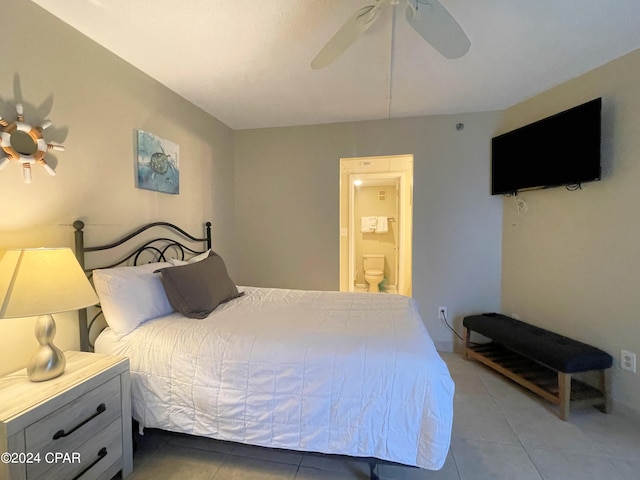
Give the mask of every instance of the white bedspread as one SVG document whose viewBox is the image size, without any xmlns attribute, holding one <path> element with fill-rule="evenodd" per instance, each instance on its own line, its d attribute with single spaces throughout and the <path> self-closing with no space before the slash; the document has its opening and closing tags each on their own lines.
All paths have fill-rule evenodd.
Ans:
<svg viewBox="0 0 640 480">
<path fill-rule="evenodd" d="M 107 328 L 96 341 L 96 351 L 129 356 L 131 365 L 133 416 L 144 426 L 269 447 L 377 458 L 430 469 L 441 469 L 448 452 L 452 426 L 454 385 L 446 366 L 436 351 L 412 298 L 397 295 L 306 291 L 239 287 L 246 295 L 219 307 L 205 320 L 188 319 L 176 313 L 146 322 L 119 341 Z"/>
</svg>

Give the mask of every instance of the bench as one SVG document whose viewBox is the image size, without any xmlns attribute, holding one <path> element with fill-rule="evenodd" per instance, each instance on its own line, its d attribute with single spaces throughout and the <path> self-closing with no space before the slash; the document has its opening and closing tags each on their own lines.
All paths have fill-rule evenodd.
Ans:
<svg viewBox="0 0 640 480">
<path fill-rule="evenodd" d="M 568 420 L 571 404 L 597 405 L 607 414 L 611 409 L 610 370 L 613 360 L 611 355 L 594 347 L 501 314 L 488 313 L 480 315 L 468 316 L 463 319 L 465 345 L 464 350 L 465 359 L 472 358 L 484 364 L 551 402 L 560 407 L 559 416 L 562 420 Z M 599 376 L 599 387 L 595 388 L 573 378 L 573 374 L 595 370 Z M 471 332 L 476 332 L 492 340 L 490 343 L 478 344 L 471 342 L 470 337 Z"/>
</svg>

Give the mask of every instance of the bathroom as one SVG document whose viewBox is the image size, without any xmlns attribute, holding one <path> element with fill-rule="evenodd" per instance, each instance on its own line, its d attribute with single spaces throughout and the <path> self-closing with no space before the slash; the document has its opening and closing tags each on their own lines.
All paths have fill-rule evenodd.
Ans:
<svg viewBox="0 0 640 480">
<path fill-rule="evenodd" d="M 397 293 L 397 245 L 398 194 L 397 179 L 389 178 L 379 178 L 381 179 L 361 180 L 361 185 L 356 184 L 354 195 L 354 216 L 356 220 L 355 249 L 356 270 L 355 281 L 356 291 L 377 291 L 391 293 Z M 366 271 L 379 271 L 381 266 L 383 273 L 379 279 L 379 285 L 365 278 L 365 263 L 368 263 Z M 379 275 L 373 274 L 369 278 L 377 280 Z M 372 222 L 376 225 L 369 227 Z M 366 254 L 368 262 L 365 262 Z M 386 222 L 386 225 L 379 226 Z"/>
<path fill-rule="evenodd" d="M 413 155 L 398 155 L 381 157 L 365 157 L 341 159 L 340 230 L 340 290 L 380 293 L 393 293 L 412 296 L 412 231 Z"/>
</svg>

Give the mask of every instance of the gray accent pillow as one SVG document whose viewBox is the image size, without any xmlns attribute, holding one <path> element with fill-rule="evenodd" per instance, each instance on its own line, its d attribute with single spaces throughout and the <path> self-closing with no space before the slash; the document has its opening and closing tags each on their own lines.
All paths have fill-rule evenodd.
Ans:
<svg viewBox="0 0 640 480">
<path fill-rule="evenodd" d="M 229 276 L 223 260 L 220 256 L 212 253 L 209 257 L 199 262 L 187 265 L 165 268 L 160 270 L 162 284 L 170 304 L 177 311 L 190 318 L 206 318 L 217 306 L 241 295 L 236 286 Z"/>
</svg>

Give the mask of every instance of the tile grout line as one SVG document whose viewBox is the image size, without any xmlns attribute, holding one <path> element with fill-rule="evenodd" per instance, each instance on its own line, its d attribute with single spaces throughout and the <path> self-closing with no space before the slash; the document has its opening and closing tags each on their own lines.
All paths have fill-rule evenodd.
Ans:
<svg viewBox="0 0 640 480">
<path fill-rule="evenodd" d="M 461 480 L 461 476 L 460 471 L 458 467 L 456 458 L 455 453 L 452 447 L 450 445 L 451 457 L 453 460 L 454 465 L 458 479 L 459 480 Z"/>
<path fill-rule="evenodd" d="M 481 378 L 481 380 L 487 390 L 496 403 L 499 411 L 517 439 L 521 447 L 537 473 L 541 480 L 546 480 L 544 476 L 531 456 L 531 455 L 527 448 L 523 443 L 521 438 L 518 434 L 512 423 L 507 416 L 506 416 L 502 405 L 497 402 L 492 391 L 488 388 L 485 382 L 485 378 Z"/>
</svg>

